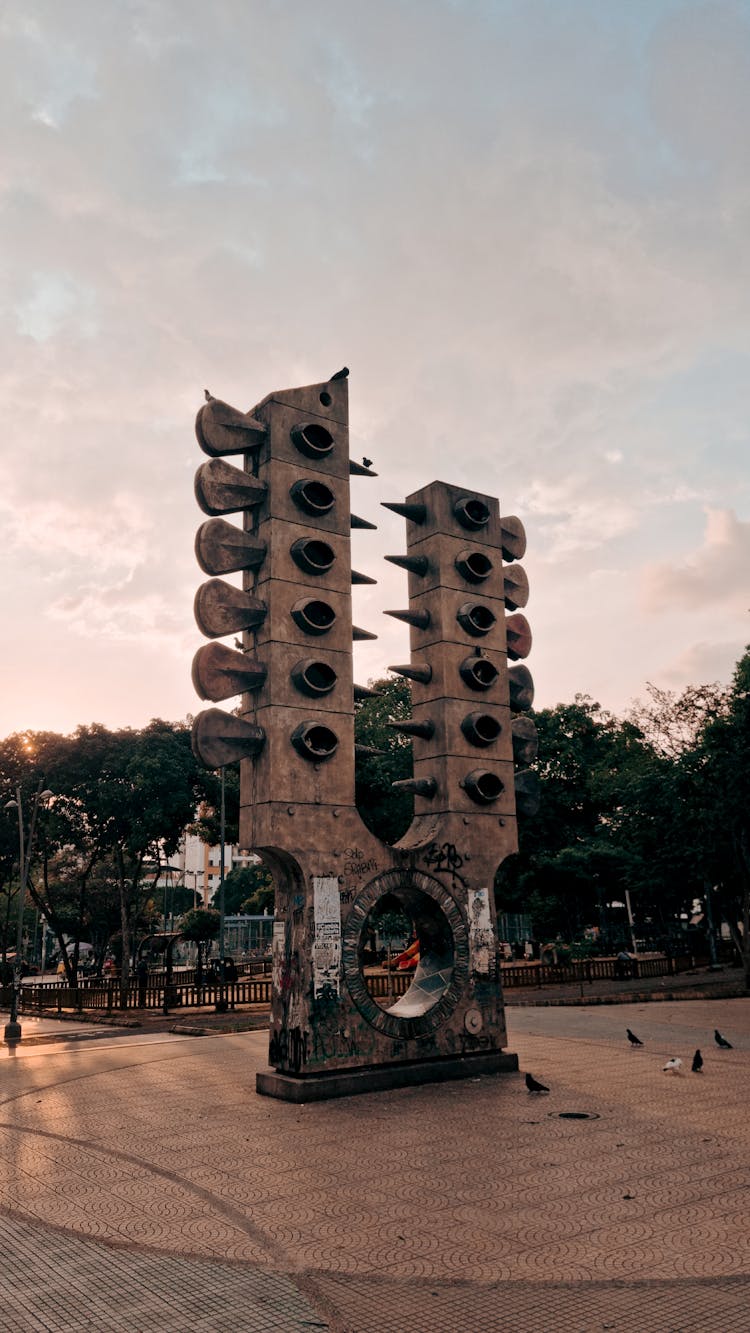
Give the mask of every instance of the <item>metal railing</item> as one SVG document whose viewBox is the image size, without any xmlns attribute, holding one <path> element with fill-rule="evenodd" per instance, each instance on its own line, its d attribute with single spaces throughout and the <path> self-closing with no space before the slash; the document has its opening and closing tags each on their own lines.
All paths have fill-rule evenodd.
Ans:
<svg viewBox="0 0 750 1333">
<path fill-rule="evenodd" d="M 270 1006 L 272 983 L 270 975 L 261 973 L 271 964 L 253 963 L 246 965 L 247 971 L 232 982 L 222 982 L 205 974 L 200 986 L 194 969 L 176 971 L 168 981 L 166 972 L 153 972 L 144 978 L 133 977 L 125 988 L 119 978 L 82 978 L 74 989 L 59 981 L 33 982 L 22 985 L 20 1003 L 21 1012 L 78 1012 L 89 1011 L 109 1014 L 133 1010 L 154 1010 L 193 1009 L 223 1003 L 230 1009 L 247 1005 Z M 504 989 L 539 988 L 604 980 L 635 979 L 673 975 L 696 967 L 696 959 L 689 955 L 674 957 L 632 958 L 626 969 L 617 959 L 598 958 L 565 964 L 501 963 L 501 981 Z M 413 973 L 379 971 L 366 974 L 366 983 L 373 998 L 380 1000 L 405 994 L 413 978 Z M 0 1007 L 9 1007 L 12 987 L 0 987 Z"/>
</svg>

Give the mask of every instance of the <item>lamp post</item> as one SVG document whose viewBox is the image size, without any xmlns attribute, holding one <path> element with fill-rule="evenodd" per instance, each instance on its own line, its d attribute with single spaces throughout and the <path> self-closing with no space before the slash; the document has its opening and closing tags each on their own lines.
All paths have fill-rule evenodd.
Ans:
<svg viewBox="0 0 750 1333">
<path fill-rule="evenodd" d="M 27 883 L 40 803 L 53 795 L 50 790 L 43 790 L 43 779 L 40 779 L 33 799 L 28 837 L 24 844 L 24 827 L 21 791 L 20 785 L 16 785 L 16 798 L 7 802 L 5 809 L 17 809 L 19 833 L 19 893 L 17 935 L 13 982 L 9 1020 L 5 1027 L 4 1038 L 7 1044 L 14 1045 L 22 1039 L 22 1030 L 18 1018 L 21 984 L 21 956 L 23 944 L 23 920 Z"/>
</svg>

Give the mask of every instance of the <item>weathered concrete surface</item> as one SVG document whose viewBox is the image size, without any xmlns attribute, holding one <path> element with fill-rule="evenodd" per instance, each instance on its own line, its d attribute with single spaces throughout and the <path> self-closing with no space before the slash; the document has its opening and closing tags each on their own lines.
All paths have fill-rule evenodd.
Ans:
<svg viewBox="0 0 750 1333">
<path fill-rule="evenodd" d="M 460 1328 L 535 1333 L 541 1328 L 588 1333 L 611 1326 L 621 1333 L 745 1333 L 750 1292 L 750 1251 L 747 1222 L 750 1072 L 750 1001 L 744 999 L 588 1009 L 510 1009 L 510 1039 L 522 1065 L 551 1087 L 550 1096 L 530 1097 L 519 1074 L 407 1089 L 299 1107 L 256 1096 L 253 1078 L 266 1059 L 264 1033 L 143 1041 L 133 1033 L 97 1042 L 25 1048 L 0 1060 L 0 1215 L 4 1262 L 0 1271 L 0 1329 L 68 1331 L 87 1328 L 284 1330 L 318 1325 L 343 1333 L 454 1333 Z M 670 1055 L 682 1056 L 683 1077 L 661 1073 Z M 727 1035 L 735 1049 L 722 1052 L 713 1043 L 714 1026 Z M 705 1074 L 688 1072 L 696 1046 L 704 1052 Z M 645 1040 L 643 1049 L 630 1050 L 625 1025 Z M 560 1120 L 570 1110 L 598 1115 L 598 1120 Z"/>
</svg>

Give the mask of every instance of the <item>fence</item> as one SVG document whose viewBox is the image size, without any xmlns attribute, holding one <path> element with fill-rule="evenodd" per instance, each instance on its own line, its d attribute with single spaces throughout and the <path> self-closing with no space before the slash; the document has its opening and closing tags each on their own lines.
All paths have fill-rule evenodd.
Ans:
<svg viewBox="0 0 750 1333">
<path fill-rule="evenodd" d="M 270 963 L 249 963 L 235 981 L 223 983 L 206 975 L 199 986 L 194 968 L 179 970 L 169 982 L 165 972 L 155 972 L 142 979 L 134 978 L 125 989 L 118 979 L 81 979 L 76 989 L 57 982 L 32 983 L 21 987 L 21 1012 L 67 1011 L 112 1013 L 140 1009 L 169 1011 L 176 1008 L 189 1009 L 225 1003 L 228 1008 L 251 1005 L 270 1006 L 271 996 Z M 543 965 L 536 963 L 500 965 L 503 989 L 529 988 L 622 979 L 624 966 L 616 959 L 596 958 L 563 965 Z M 627 972 L 634 979 L 672 975 L 696 967 L 695 956 L 683 955 L 675 957 L 632 958 Z M 366 974 L 369 993 L 376 999 L 396 998 L 408 991 L 413 973 L 398 971 Z M 0 987 L 0 1007 L 9 1008 L 11 986 Z"/>
</svg>

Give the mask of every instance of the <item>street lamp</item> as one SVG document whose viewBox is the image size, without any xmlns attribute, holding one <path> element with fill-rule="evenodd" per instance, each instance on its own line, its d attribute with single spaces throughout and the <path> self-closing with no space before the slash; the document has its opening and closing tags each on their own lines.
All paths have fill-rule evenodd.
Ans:
<svg viewBox="0 0 750 1333">
<path fill-rule="evenodd" d="M 40 779 L 33 800 L 27 841 L 24 844 L 24 830 L 23 811 L 20 785 L 16 785 L 16 798 L 6 803 L 6 809 L 17 810 L 19 831 L 19 893 L 17 937 L 9 1021 L 5 1026 L 4 1037 L 6 1043 L 12 1045 L 20 1041 L 22 1037 L 22 1030 L 18 1018 L 18 1013 L 21 985 L 21 956 L 23 945 L 23 920 L 27 883 L 40 803 L 50 798 L 53 793 L 48 790 L 43 790 L 43 779 Z"/>
</svg>

